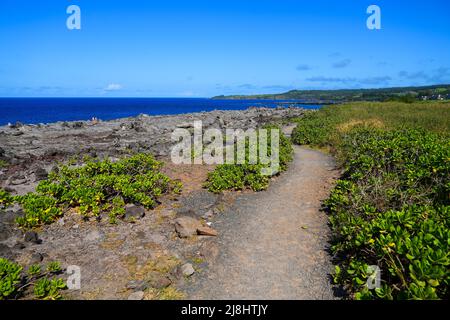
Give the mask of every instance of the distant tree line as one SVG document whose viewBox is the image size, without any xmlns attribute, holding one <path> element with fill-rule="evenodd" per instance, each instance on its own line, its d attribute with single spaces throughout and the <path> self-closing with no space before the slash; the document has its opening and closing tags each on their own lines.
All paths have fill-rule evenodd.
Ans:
<svg viewBox="0 0 450 320">
<path fill-rule="evenodd" d="M 357 101 L 395 101 L 411 103 L 420 100 L 446 100 L 450 99 L 450 85 L 433 85 L 435 86 L 411 87 L 383 88 L 377 89 L 353 89 L 331 90 L 292 90 L 284 93 L 276 94 L 242 95 L 234 95 L 226 96 L 224 95 L 213 97 L 213 99 L 258 99 L 281 100 L 297 100 L 320 101 L 346 102 Z"/>
</svg>

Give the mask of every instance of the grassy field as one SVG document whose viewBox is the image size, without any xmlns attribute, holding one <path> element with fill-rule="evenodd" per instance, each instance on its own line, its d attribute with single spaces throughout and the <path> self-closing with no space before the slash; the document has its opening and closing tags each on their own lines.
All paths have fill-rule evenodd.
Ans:
<svg viewBox="0 0 450 320">
<path fill-rule="evenodd" d="M 336 146 L 343 133 L 347 132 L 354 127 L 374 127 L 387 130 L 403 128 L 411 128 L 422 129 L 440 134 L 450 134 L 450 102 L 419 102 L 410 104 L 395 102 L 375 103 L 364 102 L 333 106 L 327 106 L 321 109 L 319 113 L 312 112 L 302 122 L 307 125 L 298 128 L 296 140 L 302 144 L 307 144 L 311 143 L 317 146 Z"/>
<path fill-rule="evenodd" d="M 336 271 L 334 277 L 336 283 L 342 285 L 352 299 L 449 299 L 450 289 L 450 103 L 432 102 L 423 102 L 408 104 L 391 102 L 387 103 L 356 103 L 326 107 L 317 112 L 312 112 L 300 121 L 292 136 L 294 142 L 328 149 L 335 154 L 343 168 L 343 175 L 325 203 L 333 232 L 332 249 L 335 255 Z M 382 275 L 380 286 L 372 287 L 366 284 L 374 279 L 373 266 L 379 266 Z"/>
</svg>

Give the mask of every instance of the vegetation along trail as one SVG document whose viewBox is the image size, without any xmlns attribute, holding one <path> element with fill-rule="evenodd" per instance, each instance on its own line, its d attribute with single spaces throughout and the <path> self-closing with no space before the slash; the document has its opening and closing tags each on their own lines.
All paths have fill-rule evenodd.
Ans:
<svg viewBox="0 0 450 320">
<path fill-rule="evenodd" d="M 337 172 L 332 158 L 318 151 L 295 146 L 294 159 L 288 170 L 272 183 L 267 191 L 240 195 L 234 205 L 218 216 L 214 226 L 221 235 L 212 246 L 216 246 L 217 255 L 215 259 L 187 289 L 189 298 L 194 299 L 333 299 L 334 297 L 329 275 L 332 271 L 332 265 L 327 251 L 329 232 L 326 214 L 320 210 L 321 200 L 327 197 Z"/>
</svg>

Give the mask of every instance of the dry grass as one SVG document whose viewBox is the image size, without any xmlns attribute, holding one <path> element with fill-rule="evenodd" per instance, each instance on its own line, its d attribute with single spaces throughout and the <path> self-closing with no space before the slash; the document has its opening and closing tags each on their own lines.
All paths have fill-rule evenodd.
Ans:
<svg viewBox="0 0 450 320">
<path fill-rule="evenodd" d="M 362 127 L 369 127 L 381 129 L 385 127 L 385 125 L 383 121 L 379 119 L 375 118 L 374 119 L 356 120 L 351 120 L 337 125 L 337 130 L 341 133 L 346 133 L 350 131 L 352 129 L 357 126 Z"/>
</svg>

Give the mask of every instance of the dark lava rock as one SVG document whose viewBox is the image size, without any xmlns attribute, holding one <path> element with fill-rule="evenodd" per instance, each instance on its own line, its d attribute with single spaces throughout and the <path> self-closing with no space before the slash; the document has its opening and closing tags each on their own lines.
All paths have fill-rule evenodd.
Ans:
<svg viewBox="0 0 450 320">
<path fill-rule="evenodd" d="M 15 225 L 16 218 L 22 216 L 23 214 L 23 210 L 20 208 L 16 208 L 18 209 L 8 210 L 5 212 L 1 212 L 0 220 L 0 224 L 5 225 Z"/>
<path fill-rule="evenodd" d="M 77 121 L 79 122 L 75 122 L 72 124 L 72 128 L 77 129 L 85 128 L 83 127 L 85 126 L 83 122 Z"/>
<path fill-rule="evenodd" d="M 145 215 L 145 208 L 141 206 L 137 206 L 133 204 L 132 204 L 125 206 L 125 220 L 128 221 L 132 221 L 143 218 Z"/>
<path fill-rule="evenodd" d="M 7 245 L 3 244 L 0 243 L 0 257 L 5 257 L 3 258 L 11 259 L 13 255 L 11 248 L 10 249 Z"/>
<path fill-rule="evenodd" d="M 149 282 L 151 286 L 152 287 L 156 289 L 162 289 L 166 288 L 172 284 L 172 281 L 166 276 L 163 275 L 153 276 L 152 278 Z"/>
<path fill-rule="evenodd" d="M 10 125 L 10 129 L 11 128 L 15 129 L 23 127 L 23 124 L 20 122 L 18 121 L 14 124 Z"/>
<path fill-rule="evenodd" d="M 40 240 L 37 233 L 33 231 L 27 231 L 24 236 L 24 240 L 27 242 L 31 242 L 37 244 L 43 243 L 42 242 L 41 238 Z"/>
<path fill-rule="evenodd" d="M 25 133 L 22 131 L 16 131 L 11 134 L 11 135 L 16 137 L 19 136 L 23 135 Z"/>
<path fill-rule="evenodd" d="M 214 215 L 214 211 L 210 209 L 211 210 L 209 210 L 204 214 L 203 214 L 202 218 L 204 219 L 208 219 L 213 217 Z"/>
<path fill-rule="evenodd" d="M 126 288 L 135 291 L 144 291 L 148 288 L 148 284 L 146 281 L 140 280 L 132 280 L 127 283 Z"/>
<path fill-rule="evenodd" d="M 43 255 L 37 252 L 36 252 L 31 255 L 31 260 L 29 261 L 33 264 L 37 264 L 43 261 L 44 258 Z"/>
<path fill-rule="evenodd" d="M 181 198 L 180 201 L 180 207 L 178 211 L 179 215 L 191 215 L 191 213 L 200 218 L 214 206 L 217 204 L 220 199 L 220 196 L 207 191 L 208 190 L 199 190 L 201 191 L 196 191 L 188 195 Z"/>
<path fill-rule="evenodd" d="M 44 168 L 40 167 L 34 171 L 35 182 L 47 179 L 48 175 L 47 171 Z"/>
<path fill-rule="evenodd" d="M 7 239 L 11 236 L 16 233 L 15 229 L 14 228 L 16 224 L 15 222 L 16 218 L 20 216 L 23 213 L 20 209 L 16 211 L 12 210 L 9 210 L 5 212 L 0 211 L 0 241 L 3 241 Z"/>
<path fill-rule="evenodd" d="M 10 181 L 10 185 L 11 185 L 15 186 L 24 184 L 28 182 L 28 181 L 24 175 L 20 174 L 17 175 L 12 177 Z"/>
<path fill-rule="evenodd" d="M 0 224 L 0 241 L 3 241 L 9 238 L 11 234 L 11 233 L 8 227 L 4 225 Z"/>
<path fill-rule="evenodd" d="M 5 189 L 3 190 L 9 193 L 14 193 L 15 191 L 16 190 L 10 187 L 6 186 L 2 189 Z"/>
<path fill-rule="evenodd" d="M 25 244 L 21 242 L 17 242 L 13 247 L 14 249 L 19 250 L 24 250 L 22 249 L 26 248 Z"/>
<path fill-rule="evenodd" d="M 177 212 L 177 216 L 187 216 L 195 219 L 197 216 L 196 211 L 191 209 L 179 209 Z"/>
<path fill-rule="evenodd" d="M 54 157 L 59 155 L 62 153 L 57 149 L 53 148 L 49 148 L 44 154 L 44 157 Z"/>
</svg>

